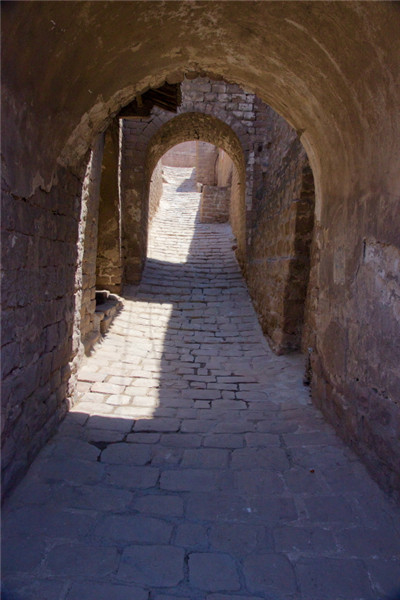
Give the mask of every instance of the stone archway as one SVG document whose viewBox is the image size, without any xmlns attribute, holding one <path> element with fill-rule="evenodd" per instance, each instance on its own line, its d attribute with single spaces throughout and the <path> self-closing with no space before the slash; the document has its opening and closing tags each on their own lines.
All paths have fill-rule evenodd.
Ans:
<svg viewBox="0 0 400 600">
<path fill-rule="evenodd" d="M 4 454 L 8 482 L 29 463 L 64 411 L 71 346 L 71 327 L 65 325 L 65 315 L 71 316 L 80 200 L 86 151 L 123 105 L 148 88 L 183 80 L 184 74 L 215 74 L 254 91 L 296 129 L 308 154 L 315 178 L 317 202 L 316 218 L 318 266 L 314 275 L 320 298 L 315 306 L 315 337 L 313 395 L 340 433 L 354 446 L 385 485 L 399 487 L 398 468 L 399 325 L 397 302 L 400 286 L 398 278 L 399 242 L 398 196 L 400 187 L 398 147 L 400 137 L 399 94 L 396 77 L 400 67 L 399 13 L 397 4 L 355 2 L 258 2 L 170 2 L 162 4 L 153 2 L 117 3 L 92 2 L 72 3 L 3 3 L 3 166 L 6 242 L 4 292 L 9 333 L 3 337 L 5 366 L 3 393 L 7 450 Z"/>
<path fill-rule="evenodd" d="M 124 277 L 126 283 L 136 283 L 139 279 L 146 255 L 148 202 L 151 175 L 160 158 L 171 148 L 181 142 L 191 140 L 201 140 L 212 144 L 223 149 L 231 158 L 235 166 L 235 174 L 232 185 L 233 191 L 231 206 L 231 225 L 238 242 L 238 257 L 240 261 L 244 261 L 246 246 L 246 218 L 245 197 L 246 169 L 243 151 L 239 138 L 229 126 L 218 118 L 202 113 L 183 113 L 167 122 L 153 135 L 146 149 L 145 166 L 143 177 L 136 180 L 134 189 L 125 190 L 122 199 L 122 228 L 124 255 Z"/>
</svg>

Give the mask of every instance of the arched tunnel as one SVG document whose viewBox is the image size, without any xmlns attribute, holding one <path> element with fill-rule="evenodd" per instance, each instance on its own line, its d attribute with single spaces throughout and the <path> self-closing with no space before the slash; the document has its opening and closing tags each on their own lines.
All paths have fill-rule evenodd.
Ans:
<svg viewBox="0 0 400 600">
<path fill-rule="evenodd" d="M 3 494 L 7 496 L 23 478 L 30 464 L 53 434 L 75 400 L 76 373 L 82 357 L 81 342 L 93 324 L 96 246 L 105 251 L 96 264 L 114 292 L 139 282 L 146 259 L 149 185 L 158 161 L 169 148 L 188 139 L 208 142 L 226 151 L 234 163 L 236 195 L 231 192 L 230 222 L 236 239 L 236 255 L 270 347 L 279 354 L 302 350 L 313 402 L 387 494 L 398 500 L 400 491 L 400 281 L 399 277 L 400 121 L 400 5 L 396 2 L 209 2 L 187 0 L 167 2 L 2 2 L 2 415 Z M 285 181 L 300 180 L 293 207 L 293 243 L 305 264 L 306 276 L 299 276 L 300 259 L 281 270 L 287 247 L 265 250 L 265 239 L 280 228 L 268 213 L 268 174 L 274 169 L 281 206 Z M 140 118 L 143 98 L 164 86 L 188 92 L 186 109 L 164 118 L 162 109 L 152 110 L 150 119 Z M 119 172 L 120 180 L 113 180 L 106 192 L 118 199 L 112 210 L 101 203 L 105 174 Z M 269 278 L 279 270 L 279 303 L 273 301 Z M 202 107 L 190 98 L 190 86 L 203 86 Z M 286 144 L 283 155 L 267 153 L 268 139 L 273 148 Z M 226 94 L 234 85 L 242 108 Z M 269 138 L 256 135 L 267 122 Z M 131 117 L 125 111 L 134 104 L 140 111 Z M 77 306 L 88 295 L 87 313 Z M 210 98 L 219 85 L 219 105 Z"/>
</svg>

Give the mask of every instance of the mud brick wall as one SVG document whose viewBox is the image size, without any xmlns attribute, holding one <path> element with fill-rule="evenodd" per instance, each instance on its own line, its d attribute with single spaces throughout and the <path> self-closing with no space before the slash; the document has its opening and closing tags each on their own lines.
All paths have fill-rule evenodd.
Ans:
<svg viewBox="0 0 400 600">
<path fill-rule="evenodd" d="M 190 141 L 188 142 L 184 142 L 172 148 L 163 156 L 162 160 L 162 164 L 167 166 L 176 167 L 183 167 L 187 168 L 194 167 L 196 163 L 196 141 Z"/>
<path fill-rule="evenodd" d="M 108 129 L 105 134 L 105 141 L 101 176 L 98 224 L 98 239 L 96 269 L 96 288 L 105 289 L 118 294 L 121 290 L 122 274 L 120 228 L 119 183 L 119 124 L 117 120 Z"/>
<path fill-rule="evenodd" d="M 246 276 L 250 292 L 262 326 L 274 350 L 280 353 L 300 348 L 304 318 L 304 307 L 309 277 L 310 263 L 310 248 L 313 226 L 314 200 L 314 185 L 306 154 L 300 143 L 294 130 L 290 128 L 286 122 L 270 109 L 268 117 L 268 142 L 257 158 L 262 168 L 258 171 L 257 188 L 253 204 L 251 236 L 249 240 L 248 258 Z"/>
<path fill-rule="evenodd" d="M 48 192 L 38 190 L 28 198 L 11 195 L 4 185 L 2 192 L 2 294 L 3 312 L 1 321 L 2 347 L 2 468 L 3 494 L 15 484 L 67 411 L 69 402 L 69 388 L 70 362 L 73 357 L 73 327 L 75 308 L 74 288 L 77 252 L 77 243 L 82 181 L 76 176 L 68 173 L 60 168 L 58 172 L 58 184 Z"/>
<path fill-rule="evenodd" d="M 224 187 L 204 185 L 202 191 L 200 206 L 200 223 L 223 223 L 228 222 L 229 218 L 230 187 Z"/>
</svg>

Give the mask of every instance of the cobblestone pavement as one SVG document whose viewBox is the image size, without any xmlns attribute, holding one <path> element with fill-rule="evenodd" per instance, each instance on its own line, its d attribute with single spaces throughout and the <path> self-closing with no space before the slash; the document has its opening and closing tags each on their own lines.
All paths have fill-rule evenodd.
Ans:
<svg viewBox="0 0 400 600">
<path fill-rule="evenodd" d="M 277 357 L 269 350 L 260 329 L 232 251 L 232 235 L 228 225 L 202 225 L 195 221 L 199 195 L 194 191 L 190 171 L 166 169 L 165 194 L 152 228 L 148 261 L 140 288 L 129 290 L 123 309 L 105 338 L 80 370 L 79 401 L 5 506 L 3 526 L 5 598 L 28 600 L 369 600 L 400 598 L 400 514 L 371 480 L 357 458 L 347 449 L 310 403 L 307 389 L 302 386 L 302 360 L 300 356 Z"/>
</svg>

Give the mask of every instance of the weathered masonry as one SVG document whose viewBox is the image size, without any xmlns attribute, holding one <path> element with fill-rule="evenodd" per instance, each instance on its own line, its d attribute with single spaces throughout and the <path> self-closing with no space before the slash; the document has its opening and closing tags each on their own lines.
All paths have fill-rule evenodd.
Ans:
<svg viewBox="0 0 400 600">
<path fill-rule="evenodd" d="M 4 492 L 15 484 L 73 402 L 74 374 L 84 343 L 87 349 L 98 334 L 101 319 L 95 309 L 95 287 L 120 294 L 124 284 L 139 281 L 145 259 L 152 179 L 160 183 L 160 159 L 173 145 L 194 140 L 210 143 L 225 152 L 233 162 L 229 205 L 230 221 L 237 240 L 237 255 L 264 330 L 277 353 L 301 347 L 310 363 L 312 398 L 386 489 L 399 494 L 400 418 L 400 326 L 399 305 L 400 91 L 397 82 L 400 68 L 399 7 L 396 3 L 231 2 L 109 3 L 101 2 L 3 3 L 2 268 L 2 451 Z"/>
</svg>

